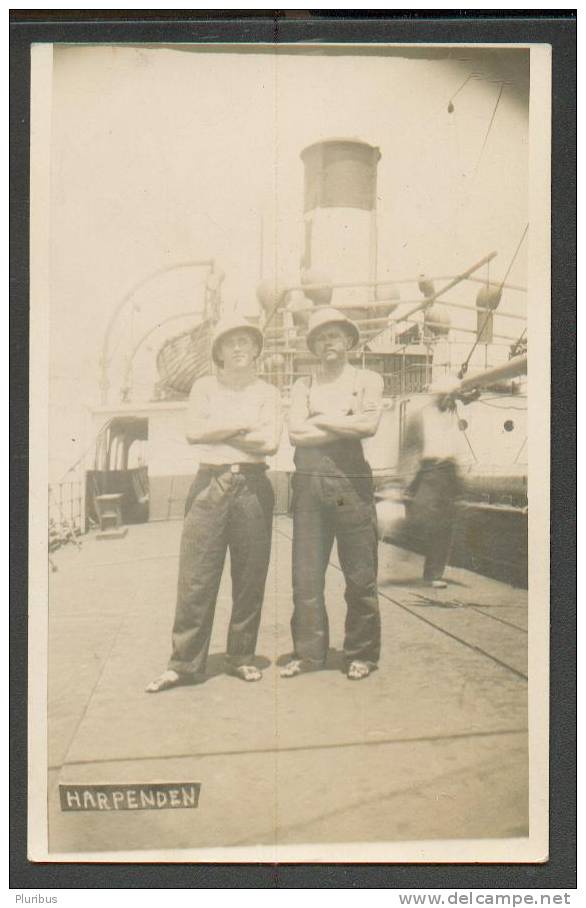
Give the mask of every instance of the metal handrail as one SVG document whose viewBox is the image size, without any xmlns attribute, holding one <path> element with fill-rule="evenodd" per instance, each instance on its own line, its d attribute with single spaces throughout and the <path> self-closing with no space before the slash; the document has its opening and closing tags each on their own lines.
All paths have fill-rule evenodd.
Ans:
<svg viewBox="0 0 586 908">
<path fill-rule="evenodd" d="M 386 309 L 390 304 L 403 305 L 415 305 L 419 308 L 427 306 L 430 302 L 430 298 L 423 300 L 419 299 L 378 301 L 369 301 L 364 304 L 356 303 L 337 303 L 335 308 L 341 311 L 348 310 L 355 310 L 359 308 L 370 309 Z M 458 303 L 441 299 L 438 303 L 445 307 L 477 312 L 480 308 L 484 311 L 484 307 L 479 307 L 473 304 Z M 312 305 L 308 304 L 307 306 L 299 307 L 294 310 L 284 307 L 282 311 L 292 314 L 313 312 L 323 308 L 329 308 L 330 304 L 325 305 L 320 304 Z M 497 309 L 493 310 L 499 316 L 516 320 L 526 321 L 526 316 L 506 310 Z"/>
<path fill-rule="evenodd" d="M 214 259 L 199 260 L 187 261 L 164 266 L 153 271 L 133 285 L 124 295 L 115 308 L 108 322 L 104 336 L 100 358 L 101 378 L 100 376 L 101 399 L 102 404 L 107 404 L 107 393 L 109 388 L 108 369 L 110 363 L 109 356 L 109 347 L 111 337 L 116 321 L 127 304 L 138 291 L 153 279 L 158 276 L 172 271 L 198 267 L 207 267 L 214 269 Z"/>
</svg>

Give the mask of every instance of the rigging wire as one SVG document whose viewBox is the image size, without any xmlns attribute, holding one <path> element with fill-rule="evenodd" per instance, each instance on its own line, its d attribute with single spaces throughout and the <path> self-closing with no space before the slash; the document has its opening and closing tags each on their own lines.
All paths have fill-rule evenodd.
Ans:
<svg viewBox="0 0 586 908">
<path fill-rule="evenodd" d="M 470 360 L 476 348 L 492 314 L 493 310 L 489 309 L 483 323 L 471 348 L 466 359 L 462 365 L 458 373 L 458 377 L 462 379 L 467 371 Z M 529 223 L 527 223 L 510 262 L 504 277 L 499 286 L 498 291 L 500 294 L 518 254 L 528 231 Z"/>
<path fill-rule="evenodd" d="M 466 441 L 471 452 L 475 462 L 478 462 L 478 458 L 477 458 L 469 439 L 468 436 L 467 432 L 463 429 L 463 434 Z"/>
<path fill-rule="evenodd" d="M 482 158 L 494 121 L 504 88 L 505 83 L 501 81 L 499 92 L 487 130 L 484 139 L 479 155 L 475 168 L 475 173 L 478 171 Z"/>
<path fill-rule="evenodd" d="M 111 416 L 100 428 L 96 434 L 93 437 L 90 443 L 78 459 L 74 463 L 74 464 L 67 469 L 57 484 L 64 482 L 66 478 L 70 473 L 74 472 L 79 465 L 83 462 L 86 457 L 94 447 L 98 438 L 106 429 L 111 421 Z"/>
<path fill-rule="evenodd" d="M 518 407 L 507 404 L 504 406 L 500 406 L 495 404 L 491 404 L 479 399 L 477 402 L 481 404 L 490 408 L 505 411 L 513 410 L 521 412 L 527 412 L 527 407 Z"/>
<path fill-rule="evenodd" d="M 454 109 L 453 102 L 455 98 L 462 90 L 468 83 L 472 78 L 478 78 L 479 74 L 475 72 L 471 72 L 466 78 L 460 86 L 449 99 L 447 110 L 448 110 L 448 113 L 453 113 Z"/>
<path fill-rule="evenodd" d="M 516 355 L 523 340 L 523 339 L 527 332 L 527 326 L 526 326 L 519 337 L 512 345 L 510 349 L 512 355 Z"/>
<path fill-rule="evenodd" d="M 518 459 L 526 445 L 527 441 L 527 437 L 526 435 L 521 446 L 516 456 L 515 457 L 513 462 L 516 463 L 518 462 Z"/>
<path fill-rule="evenodd" d="M 500 395 L 495 395 L 491 397 L 485 397 L 482 399 L 482 403 L 486 403 L 487 401 L 496 400 L 504 400 L 504 394 L 498 394 Z M 527 400 L 527 394 L 514 393 L 513 397 L 514 396 L 516 400 Z M 507 394 L 506 399 L 510 396 Z"/>
<path fill-rule="evenodd" d="M 527 223 L 518 244 L 504 277 L 499 286 L 499 291 L 503 291 L 502 290 L 510 272 L 515 261 L 521 246 L 527 234 L 529 226 L 529 223 Z"/>
</svg>

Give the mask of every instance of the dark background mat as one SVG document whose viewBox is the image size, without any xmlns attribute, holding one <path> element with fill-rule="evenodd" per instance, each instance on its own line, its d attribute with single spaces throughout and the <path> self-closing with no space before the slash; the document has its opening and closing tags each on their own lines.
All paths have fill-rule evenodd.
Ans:
<svg viewBox="0 0 586 908">
<path fill-rule="evenodd" d="M 132 11 L 132 19 L 115 10 L 19 10 L 10 12 L 10 362 L 11 501 L 10 510 L 11 620 L 10 711 L 11 773 L 10 783 L 11 887 L 21 889 L 82 888 L 507 888 L 576 889 L 576 434 L 576 11 L 382 11 L 258 10 L 237 15 L 236 11 Z M 34 42 L 137 43 L 278 41 L 310 41 L 319 42 L 550 43 L 553 52 L 552 188 L 551 601 L 550 860 L 540 865 L 441 865 L 388 864 L 384 865 L 72 864 L 32 864 L 26 858 L 27 573 L 28 475 L 28 274 L 30 45 Z"/>
</svg>

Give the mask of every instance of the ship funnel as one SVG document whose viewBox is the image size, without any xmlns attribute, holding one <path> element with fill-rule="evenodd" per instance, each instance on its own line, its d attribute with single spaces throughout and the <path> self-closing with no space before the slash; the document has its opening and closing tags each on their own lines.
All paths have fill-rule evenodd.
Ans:
<svg viewBox="0 0 586 908">
<path fill-rule="evenodd" d="M 381 155 L 378 148 L 360 140 L 347 138 L 337 138 L 314 143 L 301 152 L 305 170 L 304 189 L 304 214 L 305 236 L 302 273 L 328 274 L 334 284 L 375 282 L 377 272 L 377 233 L 376 224 L 377 168 Z M 334 306 L 357 306 L 346 314 L 359 319 L 369 300 L 374 299 L 374 289 L 365 287 L 335 288 L 332 302 Z"/>
<path fill-rule="evenodd" d="M 320 208 L 336 208 L 344 207 L 373 211 L 376 207 L 376 190 L 377 166 L 381 155 L 379 149 L 365 142 L 352 139 L 331 139 L 310 145 L 300 153 L 305 166 L 305 179 L 304 212 Z"/>
</svg>

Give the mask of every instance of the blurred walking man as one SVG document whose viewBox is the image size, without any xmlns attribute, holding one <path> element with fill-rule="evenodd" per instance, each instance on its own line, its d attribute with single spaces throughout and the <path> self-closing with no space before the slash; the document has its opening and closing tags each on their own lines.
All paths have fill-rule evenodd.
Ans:
<svg viewBox="0 0 586 908">
<path fill-rule="evenodd" d="M 277 389 L 256 377 L 255 362 L 262 349 L 263 337 L 259 329 L 239 318 L 218 324 L 212 344 L 212 356 L 219 369 L 217 376 L 209 376 L 196 381 L 190 395 L 187 419 L 187 441 L 198 446 L 199 469 L 188 495 L 181 544 L 177 601 L 172 639 L 173 649 L 167 670 L 145 689 L 151 694 L 182 684 L 204 679 L 214 614 L 226 553 L 230 549 L 233 604 L 227 640 L 227 670 L 244 681 L 258 681 L 263 675 L 253 663 L 270 554 L 274 498 L 272 488 L 266 476 L 266 457 L 277 450 L 281 430 L 280 401 Z"/>
<path fill-rule="evenodd" d="M 458 466 L 459 433 L 455 399 L 459 382 L 448 377 L 433 383 L 429 389 L 431 396 L 428 402 L 407 421 L 402 454 L 402 472 L 409 472 L 410 461 L 416 459 L 416 470 L 414 478 L 407 487 L 410 503 L 407 510 L 408 534 L 414 535 L 424 555 L 423 578 L 425 584 L 437 589 L 447 588 L 447 582 L 444 575 L 450 552 L 457 510 L 457 500 L 461 492 L 461 481 Z"/>
<path fill-rule="evenodd" d="M 296 471 L 293 478 L 293 592 L 294 610 L 291 623 L 294 651 L 292 660 L 280 672 L 286 678 L 324 667 L 329 647 L 329 629 L 324 597 L 325 576 L 334 539 L 346 584 L 345 598 L 347 607 L 343 648 L 345 673 L 350 680 L 364 679 L 377 667 L 380 649 L 380 620 L 377 590 L 377 534 L 371 470 L 364 456 L 361 440 L 375 434 L 380 420 L 383 386 L 382 377 L 371 371 L 357 369 L 348 362 L 348 352 L 359 342 L 358 328 L 338 310 L 326 308 L 312 313 L 307 334 L 307 346 L 319 360 L 319 367 L 312 379 L 298 379 L 292 390 L 289 433 L 295 452 Z"/>
</svg>

